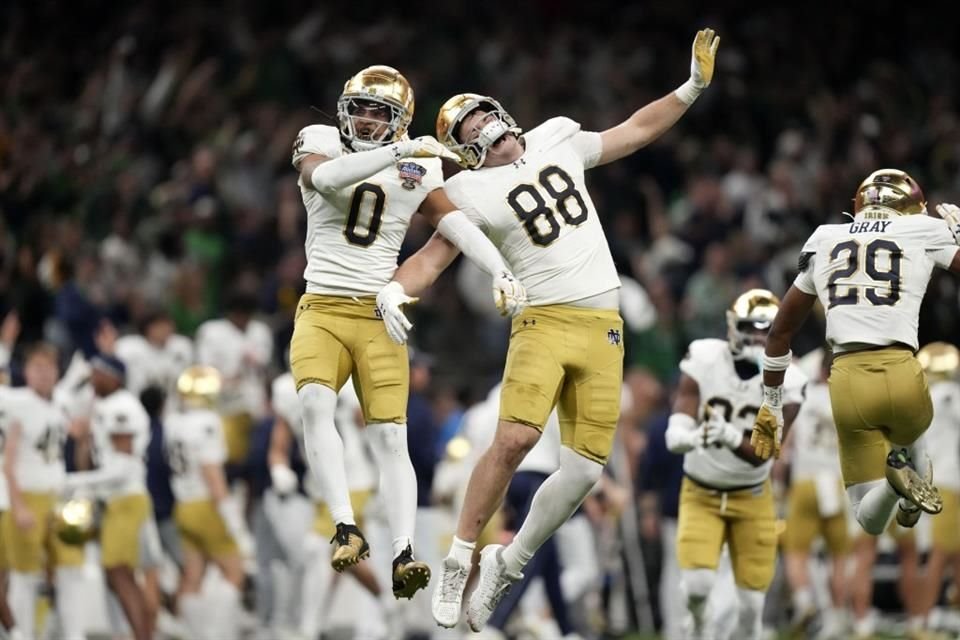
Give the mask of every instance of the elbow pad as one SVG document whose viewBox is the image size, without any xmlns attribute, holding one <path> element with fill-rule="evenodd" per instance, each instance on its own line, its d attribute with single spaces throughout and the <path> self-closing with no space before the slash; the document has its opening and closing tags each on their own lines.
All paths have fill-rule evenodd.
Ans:
<svg viewBox="0 0 960 640">
<path fill-rule="evenodd" d="M 694 418 L 686 414 L 680 413 L 673 413 L 669 418 L 668 427 L 665 434 L 666 446 L 671 453 L 681 454 L 685 453 L 697 447 L 697 424 Z"/>
</svg>

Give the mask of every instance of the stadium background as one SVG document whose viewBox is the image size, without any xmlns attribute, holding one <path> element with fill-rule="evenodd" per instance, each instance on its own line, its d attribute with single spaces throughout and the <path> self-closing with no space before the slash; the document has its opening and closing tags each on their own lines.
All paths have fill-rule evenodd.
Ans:
<svg viewBox="0 0 960 640">
<path fill-rule="evenodd" d="M 10 374 L 16 384 L 21 347 L 44 336 L 60 346 L 65 359 L 75 349 L 92 352 L 94 331 L 104 318 L 126 333 L 153 307 L 166 308 L 187 337 L 205 320 L 221 316 L 223 301 L 234 291 L 252 295 L 276 339 L 273 373 L 280 372 L 302 281 L 305 215 L 289 160 L 290 145 L 302 125 L 328 122 L 344 79 L 370 63 L 392 64 L 408 76 L 418 96 L 412 134 L 431 134 L 437 108 L 452 92 L 471 91 L 494 95 L 527 129 L 551 115 L 569 115 L 589 129 L 604 129 L 679 84 L 687 75 L 690 39 L 697 28 L 710 25 L 722 36 L 715 82 L 673 131 L 627 160 L 590 172 L 589 184 L 621 273 L 643 286 L 627 341 L 627 378 L 635 403 L 623 426 L 621 445 L 632 478 L 638 477 L 648 429 L 665 416 L 679 361 L 690 339 L 725 335 L 724 311 L 738 292 L 758 284 L 782 294 L 794 274 L 799 245 L 818 223 L 840 220 L 861 178 L 882 165 L 908 170 L 934 203 L 960 198 L 960 130 L 957 95 L 959 25 L 892 1 L 858 6 L 760 7 L 748 2 L 668 3 L 489 2 L 472 4 L 253 2 L 209 3 L 177 7 L 159 1 L 62 3 L 44 0 L 2 3 L 0 15 L 0 313 L 16 310 L 22 326 Z M 415 347 L 431 357 L 431 433 L 448 438 L 462 412 L 485 393 L 501 373 L 508 325 L 488 309 L 486 289 L 460 260 L 414 308 Z M 920 318 L 920 343 L 958 336 L 960 309 L 955 281 L 941 274 L 933 280 Z M 654 574 L 657 552 L 655 522 L 635 515 Z M 799 354 L 818 347 L 822 329 L 814 320 L 794 346 Z M 402 259 L 423 243 L 430 231 L 417 221 L 408 233 Z"/>
</svg>

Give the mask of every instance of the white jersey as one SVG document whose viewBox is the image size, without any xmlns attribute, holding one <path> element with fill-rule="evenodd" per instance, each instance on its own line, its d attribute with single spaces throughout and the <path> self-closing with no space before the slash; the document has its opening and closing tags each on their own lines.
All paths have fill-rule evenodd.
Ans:
<svg viewBox="0 0 960 640">
<path fill-rule="evenodd" d="M 756 415 L 763 400 L 762 375 L 759 371 L 752 378 L 742 380 L 736 371 L 734 358 L 726 341 L 715 339 L 703 339 L 691 342 L 687 356 L 680 364 L 681 371 L 698 383 L 700 399 L 697 421 L 703 421 L 707 405 L 723 412 L 727 421 L 745 432 L 751 432 Z M 683 468 L 685 474 L 704 485 L 720 489 L 744 488 L 761 484 L 768 478 L 773 461 L 769 460 L 756 467 L 737 456 L 725 446 L 718 445 L 708 449 L 696 449 L 685 454 Z M 807 377 L 792 363 L 785 372 L 783 405 L 802 404 Z"/>
<path fill-rule="evenodd" d="M 42 397 L 31 389 L 25 387 L 12 390 L 8 395 L 6 404 L 7 420 L 7 436 L 18 424 L 20 429 L 19 444 L 15 453 L 16 461 L 15 476 L 20 489 L 25 492 L 36 493 L 56 492 L 62 489 L 66 473 L 63 452 L 68 426 L 68 417 L 63 408 L 55 402 Z"/>
<path fill-rule="evenodd" d="M 359 182 L 330 194 L 322 194 L 300 182 L 301 193 L 308 216 L 308 226 L 305 246 L 308 263 L 304 275 L 307 292 L 343 296 L 374 296 L 391 280 L 396 269 L 398 255 L 412 217 L 428 194 L 443 185 L 442 163 L 438 158 L 405 158 Z M 294 147 L 292 162 L 296 168 L 309 153 L 335 158 L 345 155 L 338 128 L 325 125 L 312 125 L 301 130 Z"/>
<path fill-rule="evenodd" d="M 232 415 L 247 413 L 255 417 L 262 415 L 265 402 L 265 372 L 273 352 L 273 337 L 268 325 L 258 320 L 250 320 L 245 329 L 241 329 L 227 319 L 214 319 L 203 323 L 198 329 L 196 339 L 197 359 L 199 363 L 215 367 L 221 374 L 223 381 L 218 408 L 222 415 Z"/>
<path fill-rule="evenodd" d="M 210 493 L 201 468 L 206 465 L 222 465 L 226 459 L 226 449 L 221 418 L 218 414 L 210 410 L 195 409 L 169 414 L 164 421 L 164 443 L 165 453 L 172 472 L 171 485 L 176 502 L 202 501 L 211 498 Z"/>
<path fill-rule="evenodd" d="M 9 415 L 8 406 L 11 389 L 5 385 L 0 385 L 0 512 L 8 510 L 10 505 L 6 477 L 2 471 L 4 462 L 4 456 L 8 427 Z"/>
<path fill-rule="evenodd" d="M 934 485 L 955 491 L 960 491 L 960 384 L 954 381 L 935 381 L 929 386 L 934 410 L 932 423 L 924 435 L 926 443 L 926 450 L 931 459 L 934 473 Z"/>
<path fill-rule="evenodd" d="M 451 201 L 482 229 L 506 259 L 513 273 L 525 286 L 530 305 L 536 306 L 574 302 L 619 288 L 620 282 L 597 212 L 584 183 L 584 170 L 597 165 L 602 149 L 600 134 L 593 132 L 582 132 L 578 123 L 563 117 L 550 119 L 522 136 L 527 149 L 518 161 L 507 165 L 461 172 L 446 182 L 444 188 Z"/>
<path fill-rule="evenodd" d="M 347 473 L 348 488 L 352 491 L 369 490 L 377 485 L 377 472 L 367 452 L 367 447 L 361 425 L 357 422 L 357 416 L 360 409 L 360 402 L 353 387 L 352 380 L 347 380 L 339 394 L 334 420 L 344 446 L 344 462 Z M 290 426 L 302 455 L 306 457 L 300 402 L 297 394 L 295 380 L 290 372 L 275 378 L 272 384 L 272 402 L 274 413 L 280 416 Z M 312 474 L 308 474 L 305 483 L 305 489 L 312 498 L 320 499 L 320 491 Z"/>
<path fill-rule="evenodd" d="M 193 343 L 187 338 L 181 335 L 172 335 L 162 347 L 155 347 L 144 336 L 137 334 L 120 337 L 115 344 L 115 355 L 126 365 L 126 388 L 138 397 L 143 390 L 149 386 L 161 387 L 171 397 L 177 379 L 181 372 L 193 363 Z"/>
<path fill-rule="evenodd" d="M 851 223 L 822 225 L 815 230 L 802 249 L 799 274 L 793 284 L 805 293 L 818 296 L 826 312 L 826 336 L 835 353 L 855 350 L 865 345 L 891 345 L 899 342 L 916 350 L 919 309 L 934 267 L 949 268 L 958 247 L 945 221 L 925 215 L 891 216 L 886 219 L 874 219 L 875 212 L 862 212 Z"/>
<path fill-rule="evenodd" d="M 145 455 L 150 439 L 150 428 L 149 417 L 139 400 L 126 389 L 120 389 L 105 397 L 96 399 L 93 408 L 92 429 L 95 453 L 94 458 L 99 468 L 111 466 L 113 456 L 122 456 L 127 468 L 133 469 L 122 482 L 113 489 L 113 496 L 137 494 L 146 492 L 146 476 Z M 113 447 L 110 436 L 115 433 L 133 433 L 133 448 L 132 455 L 117 451 Z"/>
<path fill-rule="evenodd" d="M 794 481 L 814 479 L 818 476 L 829 474 L 839 479 L 841 475 L 838 439 L 831 404 L 828 385 L 822 382 L 814 382 L 807 386 L 806 397 L 791 428 L 793 443 L 791 462 L 791 476 Z"/>
</svg>

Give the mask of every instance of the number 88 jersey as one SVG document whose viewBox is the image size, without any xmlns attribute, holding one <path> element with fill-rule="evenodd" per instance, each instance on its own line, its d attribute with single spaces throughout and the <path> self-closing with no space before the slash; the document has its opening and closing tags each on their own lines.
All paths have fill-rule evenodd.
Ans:
<svg viewBox="0 0 960 640">
<path fill-rule="evenodd" d="M 941 219 L 923 215 L 898 216 L 872 210 L 861 212 L 851 223 L 822 225 L 815 230 L 802 249 L 799 272 L 793 286 L 808 294 L 817 296 L 826 311 L 826 337 L 836 354 L 869 345 L 885 346 L 900 343 L 917 349 L 919 309 L 934 267 L 948 269 L 958 248 L 946 223 Z"/>
<path fill-rule="evenodd" d="M 309 218 L 305 247 L 308 262 L 304 275 L 307 293 L 348 296 L 376 295 L 391 279 L 397 267 L 397 258 L 412 217 L 428 194 L 443 185 L 441 161 L 437 158 L 405 158 L 362 181 L 335 192 L 322 194 L 300 182 L 301 195 Z M 312 125 L 301 130 L 294 145 L 292 163 L 298 170 L 301 161 L 310 153 L 336 158 L 344 154 L 338 129 L 324 125 Z"/>
<path fill-rule="evenodd" d="M 526 152 L 512 164 L 460 172 L 445 183 L 444 189 L 450 200 L 481 228 L 500 251 L 526 289 L 529 303 L 534 306 L 572 302 L 618 288 L 620 283 L 596 210 L 585 187 L 584 172 L 598 163 L 602 148 L 600 134 L 581 131 L 579 124 L 567 118 L 558 117 L 547 121 L 522 136 Z"/>
</svg>

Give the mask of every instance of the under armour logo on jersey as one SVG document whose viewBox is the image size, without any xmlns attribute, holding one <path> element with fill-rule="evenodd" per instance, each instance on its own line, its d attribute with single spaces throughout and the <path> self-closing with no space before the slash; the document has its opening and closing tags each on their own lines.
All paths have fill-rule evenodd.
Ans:
<svg viewBox="0 0 960 640">
<path fill-rule="evenodd" d="M 536 326 L 536 319 L 525 319 L 521 322 L 524 327 L 531 326 Z"/>
<path fill-rule="evenodd" d="M 525 158 L 521 157 L 521 158 L 514 162 L 513 161 L 513 165 L 515 168 L 519 168 L 522 166 L 526 164 L 526 162 Z"/>
<path fill-rule="evenodd" d="M 413 190 L 417 185 L 422 183 L 422 179 L 428 170 L 417 163 L 411 162 L 398 162 L 399 177 L 401 181 L 401 185 L 404 189 Z"/>
<path fill-rule="evenodd" d="M 607 332 L 607 336 L 608 342 L 612 345 L 619 346 L 621 343 L 621 334 L 620 330 L 616 329 L 611 329 Z"/>
</svg>

